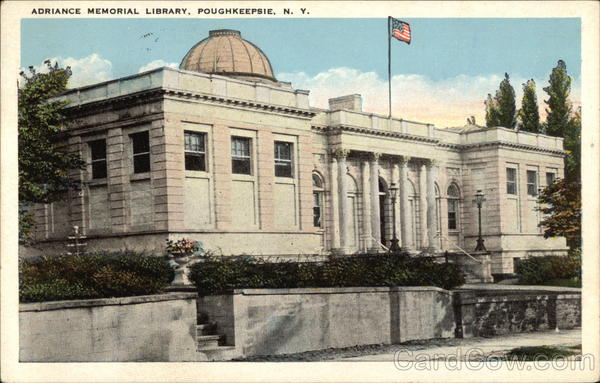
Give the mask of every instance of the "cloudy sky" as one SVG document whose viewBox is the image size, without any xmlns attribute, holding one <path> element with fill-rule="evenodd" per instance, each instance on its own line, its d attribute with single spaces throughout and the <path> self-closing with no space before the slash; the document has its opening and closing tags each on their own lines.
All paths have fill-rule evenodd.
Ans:
<svg viewBox="0 0 600 383">
<path fill-rule="evenodd" d="M 243 37 L 260 47 L 268 55 L 278 80 L 291 81 L 295 88 L 310 90 L 312 106 L 326 107 L 328 98 L 355 93 L 363 94 L 363 109 L 368 112 L 387 114 L 387 19 L 349 19 L 41 19 L 24 19 L 21 26 L 21 67 L 40 66 L 45 59 L 57 60 L 63 66 L 70 65 L 73 71 L 70 87 L 77 87 L 133 74 L 161 66 L 178 67 L 180 61 L 193 45 L 207 36 L 209 30 L 222 28 L 239 29 Z M 510 75 L 519 106 L 523 83 L 531 77 L 536 81 L 541 112 L 547 95 L 542 91 L 548 82 L 549 73 L 560 58 L 567 63 L 568 72 L 574 79 L 571 100 L 576 104 L 580 103 L 581 49 L 580 20 L 575 18 L 487 19 L 440 19 L 408 18 L 403 20 L 411 24 L 413 40 L 410 45 L 392 40 L 392 80 L 393 116 L 432 123 L 439 127 L 464 125 L 467 117 L 474 115 L 479 123 L 484 123 L 484 99 L 488 93 L 494 93 L 506 72 Z"/>
</svg>

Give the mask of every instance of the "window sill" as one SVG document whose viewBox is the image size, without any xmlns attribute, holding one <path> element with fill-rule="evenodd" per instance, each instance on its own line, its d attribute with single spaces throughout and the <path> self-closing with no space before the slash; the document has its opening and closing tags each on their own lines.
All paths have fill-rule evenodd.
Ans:
<svg viewBox="0 0 600 383">
<path fill-rule="evenodd" d="M 255 176 L 253 175 L 242 174 L 238 174 L 232 173 L 231 178 L 232 176 L 232 180 L 243 181 L 255 181 Z"/>
<path fill-rule="evenodd" d="M 296 183 L 296 179 L 293 177 L 277 177 L 276 175 L 275 180 L 276 183 L 285 184 L 294 184 Z"/>
<path fill-rule="evenodd" d="M 151 176 L 151 173 L 149 172 L 145 172 L 143 173 L 135 173 L 130 175 L 130 181 L 135 181 L 150 180 Z"/>
<path fill-rule="evenodd" d="M 206 171 L 186 170 L 185 171 L 185 177 L 188 178 L 210 178 L 210 173 Z"/>
<path fill-rule="evenodd" d="M 90 187 L 94 187 L 107 186 L 108 182 L 108 179 L 106 178 L 103 178 L 99 179 L 92 179 L 84 182 Z"/>
</svg>

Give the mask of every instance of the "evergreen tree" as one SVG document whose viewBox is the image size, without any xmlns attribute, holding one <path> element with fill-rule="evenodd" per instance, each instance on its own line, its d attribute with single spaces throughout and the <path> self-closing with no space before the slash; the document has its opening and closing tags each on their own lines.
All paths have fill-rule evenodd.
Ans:
<svg viewBox="0 0 600 383">
<path fill-rule="evenodd" d="M 565 137 L 565 129 L 567 129 L 571 112 L 571 105 L 568 99 L 570 93 L 571 77 L 567 75 L 566 65 L 563 60 L 559 60 L 556 67 L 552 71 L 549 80 L 549 86 L 543 89 L 549 95 L 549 99 L 544 102 L 549 106 L 546 108 L 547 118 L 547 129 L 546 134 L 553 136 L 561 137 Z"/>
<path fill-rule="evenodd" d="M 495 127 L 499 125 L 498 114 L 498 108 L 496 102 L 489 93 L 487 99 L 488 100 L 484 101 L 486 112 L 485 119 L 486 117 L 486 127 Z"/>
<path fill-rule="evenodd" d="M 65 118 L 61 110 L 66 104 L 62 102 L 48 102 L 49 98 L 65 90 L 71 72 L 69 67 L 64 69 L 45 61 L 48 68 L 48 73 L 37 73 L 33 67 L 29 67 L 29 75 L 24 72 L 19 73 L 24 80 L 23 86 L 18 90 L 18 141 L 19 149 L 18 153 L 19 175 L 19 200 L 21 207 L 20 222 L 22 228 L 31 228 L 31 216 L 25 208 L 33 203 L 49 203 L 60 199 L 68 189 L 78 186 L 77 182 L 69 177 L 69 170 L 81 168 L 84 163 L 77 154 L 65 153 L 61 148 L 66 140 L 63 125 Z M 26 233 L 20 233 L 20 239 L 26 239 Z"/>
<path fill-rule="evenodd" d="M 509 75 L 505 72 L 505 77 L 500 84 L 498 91 L 496 93 L 495 100 L 498 112 L 498 125 L 507 128 L 514 128 L 516 121 L 516 114 L 515 95 L 514 88 L 510 85 Z"/>
<path fill-rule="evenodd" d="M 520 109 L 518 114 L 521 122 L 521 130 L 536 133 L 541 133 L 541 129 L 539 113 L 536 92 L 535 81 L 532 79 L 526 82 L 523 86 L 523 95 Z"/>
<path fill-rule="evenodd" d="M 564 135 L 563 147 L 566 153 L 565 160 L 565 179 L 579 182 L 581 179 L 581 107 L 579 107 L 570 119 L 565 130 Z"/>
</svg>

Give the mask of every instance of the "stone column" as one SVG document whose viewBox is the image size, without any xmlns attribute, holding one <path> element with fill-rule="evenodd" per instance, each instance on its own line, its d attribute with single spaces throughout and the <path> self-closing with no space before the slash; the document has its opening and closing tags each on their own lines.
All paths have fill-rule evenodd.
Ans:
<svg viewBox="0 0 600 383">
<path fill-rule="evenodd" d="M 392 209 L 395 211 L 392 213 L 392 217 L 395 217 L 395 222 L 392 222 L 392 225 L 390 235 L 390 239 L 392 239 L 394 227 L 395 229 L 397 238 L 401 239 L 400 230 L 401 226 L 400 207 L 401 203 L 398 195 L 396 195 L 396 200 L 395 204 L 392 204 Z M 391 183 L 395 185 L 399 189 L 399 166 L 396 162 L 392 167 L 391 178 Z M 399 195 L 399 190 L 397 192 Z"/>
<path fill-rule="evenodd" d="M 348 206 L 347 173 L 347 168 L 346 159 L 350 151 L 346 149 L 338 149 L 336 153 L 338 168 L 338 187 L 339 211 L 340 233 L 340 253 L 347 253 L 349 239 L 348 236 L 348 220 L 349 216 L 348 211 Z"/>
<path fill-rule="evenodd" d="M 427 212 L 428 207 L 427 206 L 427 194 L 426 167 L 426 163 L 422 162 L 419 166 L 419 214 L 420 222 L 418 234 L 420 243 L 419 249 L 426 249 L 428 245 L 428 232 L 426 228 L 428 227 Z"/>
<path fill-rule="evenodd" d="M 411 157 L 402 157 L 399 168 L 399 195 L 402 219 L 401 220 L 401 235 L 402 251 L 414 251 L 414 245 L 412 239 L 412 221 L 410 211 L 409 193 L 410 187 L 408 176 L 408 162 Z"/>
<path fill-rule="evenodd" d="M 380 242 L 381 238 L 380 215 L 379 186 L 379 166 L 378 161 L 381 155 L 380 153 L 371 153 L 370 162 L 369 160 L 370 166 L 371 206 L 371 226 L 372 246 L 371 251 L 377 252 L 381 250 Z"/>
<path fill-rule="evenodd" d="M 437 216 L 436 201 L 434 180 L 437 167 L 434 161 L 430 160 L 426 165 L 427 171 L 427 175 L 426 179 L 427 185 L 427 225 L 428 247 L 428 251 L 433 252 L 439 251 L 439 248 L 437 238 Z"/>
<path fill-rule="evenodd" d="M 340 245 L 340 239 L 338 197 L 338 190 L 337 159 L 332 154 L 329 165 L 330 185 L 330 205 L 329 203 L 331 219 L 330 231 L 331 239 L 331 251 L 338 252 Z"/>
<path fill-rule="evenodd" d="M 369 180 L 370 174 L 369 169 L 369 165 L 368 161 L 364 160 L 361 165 L 362 165 L 362 198 L 363 206 L 363 231 L 362 235 L 364 239 L 364 245 L 365 251 L 370 250 L 373 246 L 373 241 L 371 237 L 372 232 L 371 219 L 370 220 L 371 214 L 371 197 Z"/>
</svg>

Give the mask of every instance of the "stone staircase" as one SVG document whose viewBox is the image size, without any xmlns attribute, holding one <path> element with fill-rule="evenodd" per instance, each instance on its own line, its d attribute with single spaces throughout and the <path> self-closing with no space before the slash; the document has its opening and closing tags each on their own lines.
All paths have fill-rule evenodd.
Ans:
<svg viewBox="0 0 600 383">
<path fill-rule="evenodd" d="M 466 283 L 489 283 L 493 281 L 489 267 L 489 260 L 486 261 L 486 258 L 480 255 L 475 255 L 477 260 L 462 253 L 454 252 L 448 252 L 448 261 L 458 265 L 464 274 Z"/>
<path fill-rule="evenodd" d="M 225 336 L 218 334 L 218 326 L 216 322 L 210 322 L 208 317 L 199 313 L 197 319 L 196 332 L 197 354 L 199 361 L 218 361 L 229 360 L 236 357 L 237 355 L 235 346 L 225 346 Z"/>
</svg>

